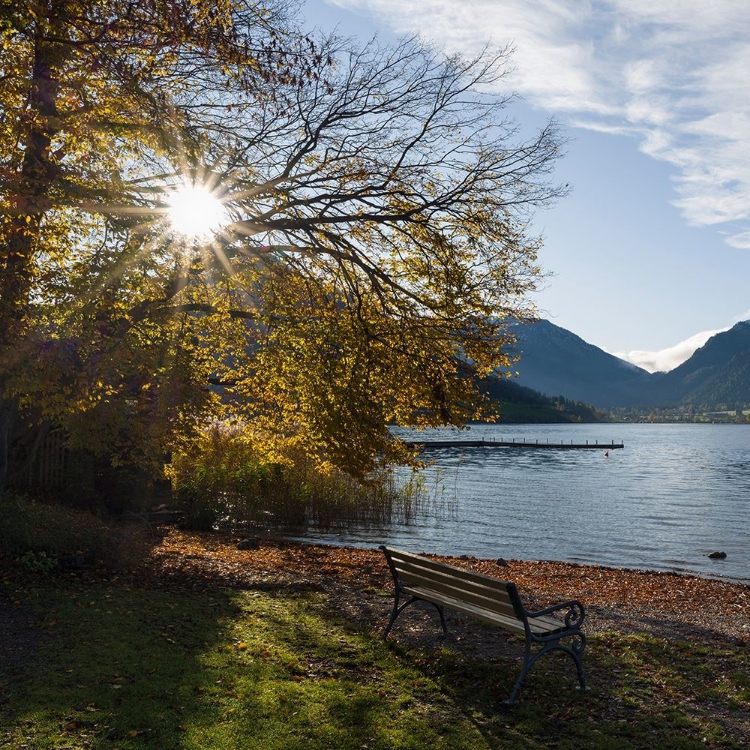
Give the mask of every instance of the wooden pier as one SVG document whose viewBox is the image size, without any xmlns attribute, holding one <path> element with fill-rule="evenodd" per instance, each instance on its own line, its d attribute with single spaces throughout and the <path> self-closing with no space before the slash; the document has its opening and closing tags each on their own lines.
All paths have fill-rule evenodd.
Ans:
<svg viewBox="0 0 750 750">
<path fill-rule="evenodd" d="M 588 449 L 607 450 L 624 449 L 624 443 L 600 443 L 596 441 L 586 441 L 585 443 L 540 441 L 536 440 L 516 439 L 510 440 L 480 439 L 478 440 L 432 440 L 421 442 L 412 442 L 408 443 L 423 450 L 447 448 L 475 448 L 479 447 L 498 448 L 554 449 L 560 450 L 565 449 Z"/>
</svg>

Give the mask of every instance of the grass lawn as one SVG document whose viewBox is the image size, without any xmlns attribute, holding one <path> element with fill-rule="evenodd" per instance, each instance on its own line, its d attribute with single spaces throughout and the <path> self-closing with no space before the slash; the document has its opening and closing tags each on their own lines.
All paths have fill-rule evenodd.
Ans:
<svg viewBox="0 0 750 750">
<path fill-rule="evenodd" d="M 562 654 L 542 659 L 530 673 L 517 706 L 510 710 L 503 706 L 519 667 L 507 657 L 476 658 L 450 646 L 427 649 L 382 642 L 378 631 L 339 616 L 334 594 L 312 588 L 267 583 L 255 589 L 159 590 L 95 582 L 84 584 L 32 575 L 25 584 L 5 583 L 0 594 L 32 615 L 38 637 L 32 655 L 0 677 L 0 748 L 380 748 L 674 748 L 743 747 L 750 724 L 750 672 L 744 645 L 702 646 L 640 634 L 599 633 L 590 638 L 584 661 L 592 691 L 578 693 L 573 665 Z"/>
</svg>

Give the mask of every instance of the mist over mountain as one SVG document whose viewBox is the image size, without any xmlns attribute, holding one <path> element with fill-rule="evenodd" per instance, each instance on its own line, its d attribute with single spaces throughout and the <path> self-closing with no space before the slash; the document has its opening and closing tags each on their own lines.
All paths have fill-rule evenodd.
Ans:
<svg viewBox="0 0 750 750">
<path fill-rule="evenodd" d="M 687 404 L 704 405 L 724 404 L 737 406 L 750 401 L 750 322 L 738 323 L 729 330 L 714 335 L 685 362 L 670 372 L 656 375 L 652 387 L 653 397 L 656 401 L 665 405 Z"/>
<path fill-rule="evenodd" d="M 563 396 L 569 399 L 580 400 L 599 408 L 695 405 L 707 408 L 739 408 L 750 403 L 750 322 L 739 323 L 729 330 L 714 335 L 684 363 L 667 373 L 651 373 L 586 342 L 577 335 L 546 320 L 541 320 L 535 323 L 518 325 L 516 329 L 518 340 L 513 352 L 522 358 L 512 369 L 519 374 L 518 383 L 551 396 Z"/>
</svg>

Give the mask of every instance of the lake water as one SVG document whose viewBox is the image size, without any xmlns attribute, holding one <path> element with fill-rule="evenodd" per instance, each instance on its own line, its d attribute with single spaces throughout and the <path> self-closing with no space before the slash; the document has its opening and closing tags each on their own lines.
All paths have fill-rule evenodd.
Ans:
<svg viewBox="0 0 750 750">
<path fill-rule="evenodd" d="M 329 543 L 372 546 L 384 543 L 409 550 L 487 558 L 545 559 L 623 567 L 676 571 L 750 582 L 750 426 L 734 425 L 480 425 L 459 433 L 435 430 L 421 433 L 399 432 L 417 439 L 492 439 L 561 442 L 623 442 L 625 449 L 609 450 L 572 450 L 493 448 L 455 448 L 431 450 L 424 455 L 435 463 L 425 472 L 428 485 L 440 488 L 432 505 L 409 524 L 394 523 L 384 528 L 350 528 L 340 533 L 310 533 L 306 538 Z M 726 552 L 725 560 L 711 560 L 707 554 L 719 550 Z"/>
</svg>

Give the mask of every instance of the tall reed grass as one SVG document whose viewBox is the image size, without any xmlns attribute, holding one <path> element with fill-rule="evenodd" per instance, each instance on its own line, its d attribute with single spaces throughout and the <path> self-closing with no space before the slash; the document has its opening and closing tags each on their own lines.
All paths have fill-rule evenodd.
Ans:
<svg viewBox="0 0 750 750">
<path fill-rule="evenodd" d="M 424 482 L 418 474 L 397 482 L 391 470 L 383 469 L 362 482 L 334 469 L 322 472 L 314 461 L 300 453 L 286 456 L 284 461 L 272 462 L 263 459 L 238 429 L 215 424 L 188 450 L 174 456 L 169 470 L 176 499 L 185 510 L 187 526 L 200 529 L 253 527 L 257 529 L 314 527 L 323 528 L 343 527 L 351 524 L 382 525 L 394 521 L 407 522 L 422 510 L 426 502 Z"/>
</svg>

